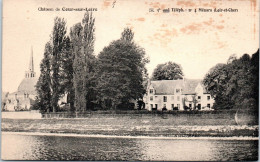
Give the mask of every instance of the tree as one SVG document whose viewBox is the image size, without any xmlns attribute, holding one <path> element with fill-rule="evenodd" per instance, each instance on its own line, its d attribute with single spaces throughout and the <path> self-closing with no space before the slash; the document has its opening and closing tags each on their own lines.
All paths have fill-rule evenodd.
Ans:
<svg viewBox="0 0 260 162">
<path fill-rule="evenodd" d="M 121 34 L 121 40 L 128 41 L 128 42 L 132 42 L 133 40 L 134 35 L 133 31 L 129 28 L 125 28 L 123 32 Z"/>
<path fill-rule="evenodd" d="M 187 110 L 186 102 L 188 101 L 186 96 L 183 98 L 182 99 L 183 109 L 186 110 Z"/>
<path fill-rule="evenodd" d="M 60 71 L 61 75 L 61 83 L 60 83 L 63 90 L 64 91 L 62 92 L 67 94 L 67 102 L 70 103 L 70 111 L 74 111 L 74 98 L 75 93 L 73 85 L 73 68 L 74 54 L 72 51 L 72 44 L 70 39 L 67 35 L 64 40 L 64 45 L 61 56 L 61 67 Z"/>
<path fill-rule="evenodd" d="M 50 71 L 50 60 L 52 52 L 52 48 L 50 42 L 47 42 L 45 46 L 44 57 L 41 62 L 40 67 L 40 76 L 38 80 L 36 85 L 37 99 L 33 107 L 36 107 L 42 110 L 51 110 L 51 100 L 50 77 L 51 76 Z"/>
<path fill-rule="evenodd" d="M 255 77 L 259 75 L 258 74 L 259 60 L 255 58 L 259 57 L 259 51 L 251 57 L 247 54 L 245 54 L 237 60 L 235 57 L 230 57 L 228 64 L 219 64 L 212 68 L 211 68 L 209 72 L 205 77 L 203 81 L 206 88 L 211 94 L 215 100 L 214 108 L 221 108 L 219 109 L 228 108 L 239 108 L 243 107 L 243 109 L 257 109 L 257 105 L 258 99 L 255 97 L 258 92 L 258 78 Z"/>
<path fill-rule="evenodd" d="M 98 56 L 98 60 L 97 77 L 98 78 L 96 87 L 97 95 L 97 102 L 101 104 L 103 108 L 110 108 L 115 109 L 119 107 L 119 106 L 123 107 L 127 105 L 131 100 L 135 100 L 141 98 L 145 92 L 145 88 L 143 85 L 144 77 L 146 73 L 145 65 L 148 61 L 145 57 L 145 53 L 144 49 L 135 44 L 132 40 L 133 32 L 126 28 L 122 34 L 121 39 L 111 42 L 108 46 L 103 49 Z"/>
<path fill-rule="evenodd" d="M 51 43 L 52 49 L 50 66 L 51 70 L 51 78 L 50 76 L 51 84 L 50 86 L 51 90 L 51 105 L 54 113 L 55 112 L 56 112 L 58 108 L 58 101 L 62 94 L 64 94 L 63 88 L 60 83 L 61 81 L 60 73 L 61 63 L 61 56 L 64 49 L 65 42 L 66 28 L 66 23 L 64 19 L 62 18 L 56 17 L 54 21 L 54 25 L 51 38 Z"/>
<path fill-rule="evenodd" d="M 82 21 L 83 29 L 83 45 L 84 49 L 85 67 L 85 74 L 86 98 L 86 108 L 89 109 L 93 108 L 94 104 L 95 96 L 94 85 L 95 87 L 95 79 L 97 78 L 94 78 L 96 62 L 96 59 L 93 53 L 94 53 L 95 32 L 95 18 L 93 18 L 92 13 L 86 12 Z"/>
<path fill-rule="evenodd" d="M 155 68 L 153 73 L 152 76 L 152 80 L 170 80 L 183 79 L 183 75 L 184 77 L 182 70 L 181 65 L 177 64 L 173 62 L 169 62 L 162 64 L 158 64 L 156 68 Z"/>
<path fill-rule="evenodd" d="M 256 105 L 259 105 L 259 50 L 258 48 L 257 52 L 252 55 L 251 62 L 250 61 L 251 67 L 250 71 L 251 71 L 253 77 L 250 79 L 252 79 L 251 82 L 253 91 L 252 92 L 251 96 L 254 100 L 255 102 L 256 107 L 255 105 L 255 107 L 258 111 L 258 106 Z"/>
<path fill-rule="evenodd" d="M 58 101 L 65 92 L 64 88 L 66 81 L 64 81 L 65 77 L 61 77 L 68 75 L 63 73 L 66 72 L 61 69 L 65 67 L 62 64 L 66 62 L 66 60 L 61 60 L 66 57 L 62 57 L 64 54 L 69 52 L 69 40 L 65 37 L 66 31 L 66 23 L 64 19 L 56 17 L 54 20 L 54 25 L 50 40 L 45 46 L 44 57 L 41 63 L 41 72 L 40 77 L 37 83 L 36 88 L 38 95 L 37 104 L 39 104 L 35 106 L 51 109 L 55 113 L 58 109 Z"/>
<path fill-rule="evenodd" d="M 192 96 L 192 102 L 194 105 L 193 110 L 196 110 L 197 105 L 198 101 L 197 98 L 197 94 L 196 94 Z"/>
<path fill-rule="evenodd" d="M 71 36 L 73 52 L 75 57 L 73 65 L 74 72 L 74 76 L 73 83 L 75 91 L 75 106 L 77 111 L 84 111 L 87 109 L 88 105 L 91 105 L 93 96 L 93 91 L 90 91 L 93 89 L 92 84 L 93 80 L 93 76 L 95 67 L 94 68 L 95 62 L 95 58 L 93 54 L 94 50 L 94 42 L 95 38 L 94 34 L 95 28 L 94 26 L 95 20 L 92 16 L 92 13 L 86 12 L 82 21 L 82 23 L 79 23 L 73 26 L 71 30 L 70 36 Z"/>
</svg>

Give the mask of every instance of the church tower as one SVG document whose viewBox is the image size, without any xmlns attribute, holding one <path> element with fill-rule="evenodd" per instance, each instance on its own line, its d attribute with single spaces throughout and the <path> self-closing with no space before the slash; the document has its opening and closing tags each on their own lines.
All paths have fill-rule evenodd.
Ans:
<svg viewBox="0 0 260 162">
<path fill-rule="evenodd" d="M 31 55 L 29 64 L 29 68 L 28 71 L 25 72 L 25 78 L 34 78 L 36 74 L 34 71 L 34 67 L 33 56 L 33 49 L 31 46 Z"/>
</svg>

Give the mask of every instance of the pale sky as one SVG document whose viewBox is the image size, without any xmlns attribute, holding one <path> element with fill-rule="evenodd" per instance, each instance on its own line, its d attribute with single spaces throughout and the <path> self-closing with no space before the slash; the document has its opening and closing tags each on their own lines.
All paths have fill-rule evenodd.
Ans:
<svg viewBox="0 0 260 162">
<path fill-rule="evenodd" d="M 182 66 L 185 77 L 191 79 L 202 79 L 211 67 L 219 63 L 225 63 L 231 54 L 235 54 L 239 57 L 245 53 L 252 54 L 256 52 L 259 47 L 259 5 L 257 0 L 200 0 L 196 1 L 168 0 L 79 0 L 3 0 L 3 7 L 2 72 L 2 90 L 11 92 L 16 91 L 20 83 L 24 77 L 24 73 L 28 69 L 31 50 L 31 46 L 33 46 L 34 59 L 36 75 L 40 75 L 39 65 L 44 53 L 44 46 L 49 39 L 53 26 L 55 16 L 66 18 L 68 33 L 72 25 L 81 21 L 85 12 L 83 11 L 38 11 L 38 7 L 47 8 L 72 8 L 98 8 L 93 13 L 96 20 L 96 27 L 95 56 L 106 46 L 112 41 L 120 38 L 121 33 L 125 27 L 131 27 L 135 34 L 134 41 L 146 50 L 146 55 L 150 58 L 150 62 L 147 66 L 150 77 L 157 64 L 164 63 L 170 61 L 176 62 Z M 192 12 L 175 12 L 163 13 L 162 9 L 175 8 L 192 9 Z M 229 8 L 238 9 L 238 12 L 214 12 L 214 8 Z M 199 8 L 212 9 L 212 12 L 194 12 L 194 10 Z M 149 12 L 149 8 L 154 8 L 154 12 Z M 158 7 L 161 11 L 157 12 Z"/>
</svg>

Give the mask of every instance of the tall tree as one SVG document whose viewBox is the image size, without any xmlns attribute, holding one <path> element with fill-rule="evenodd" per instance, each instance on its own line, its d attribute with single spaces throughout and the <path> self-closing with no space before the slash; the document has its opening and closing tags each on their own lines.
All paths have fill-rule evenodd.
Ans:
<svg viewBox="0 0 260 162">
<path fill-rule="evenodd" d="M 83 29 L 83 45 L 84 51 L 85 67 L 85 76 L 84 74 L 85 80 L 84 84 L 85 88 L 86 108 L 86 109 L 90 109 L 93 108 L 93 101 L 95 98 L 94 85 L 95 87 L 95 80 L 94 75 L 95 71 L 96 59 L 94 55 L 95 32 L 95 19 L 92 14 L 92 12 L 86 12 L 82 21 Z"/>
<path fill-rule="evenodd" d="M 72 44 L 70 39 L 67 35 L 64 40 L 64 44 L 61 56 L 61 66 L 60 70 L 61 76 L 61 81 L 60 83 L 62 87 L 61 89 L 62 89 L 64 94 L 67 94 L 67 103 L 70 103 L 70 110 L 73 111 L 74 111 L 74 96 L 75 94 L 73 84 L 73 68 L 74 54 L 72 51 Z"/>
<path fill-rule="evenodd" d="M 62 94 L 63 94 L 63 90 L 61 85 L 60 84 L 61 80 L 60 73 L 61 61 L 61 57 L 63 50 L 65 42 L 66 28 L 66 23 L 64 19 L 62 18 L 56 17 L 54 21 L 54 25 L 51 38 L 52 49 L 51 66 L 51 92 L 52 94 L 51 99 L 51 103 L 53 110 L 53 112 L 56 112 L 58 108 L 58 101 Z"/>
<path fill-rule="evenodd" d="M 158 64 L 156 68 L 155 68 L 153 73 L 152 76 L 152 80 L 171 80 L 182 79 L 184 75 L 183 74 L 181 65 L 177 64 L 173 62 L 169 62 L 162 64 Z"/>
<path fill-rule="evenodd" d="M 146 73 L 145 65 L 148 61 L 145 57 L 145 53 L 144 49 L 135 44 L 132 40 L 133 32 L 126 28 L 122 34 L 121 39 L 114 41 L 104 48 L 98 56 L 98 67 L 97 74 L 98 79 L 96 88 L 97 92 L 97 101 L 104 107 L 102 108 L 115 109 L 121 106 L 126 106 L 131 100 L 135 100 L 141 98 L 145 92 L 145 89 L 143 85 L 144 77 Z"/>
<path fill-rule="evenodd" d="M 52 52 L 52 47 L 50 43 L 51 42 L 47 42 L 45 46 L 44 57 L 41 62 L 40 67 L 40 76 L 38 80 L 36 85 L 37 99 L 34 106 L 35 107 L 42 110 L 49 111 L 52 109 L 51 106 L 51 99 L 50 78 L 50 60 Z"/>
<path fill-rule="evenodd" d="M 92 87 L 92 83 L 94 70 L 95 58 L 93 54 L 94 50 L 94 46 L 95 36 L 94 34 L 95 30 L 95 20 L 92 15 L 92 13 L 86 12 L 82 21 L 82 23 L 79 23 L 73 26 L 71 30 L 70 36 L 71 36 L 73 52 L 75 56 L 75 57 L 73 65 L 74 73 L 74 82 L 73 80 L 75 91 L 75 106 L 77 111 L 85 111 L 89 105 L 91 105 L 92 101 L 92 97 L 93 97 L 91 89 L 93 89 Z"/>
<path fill-rule="evenodd" d="M 71 28 L 70 36 L 72 41 L 73 55 L 75 56 L 73 64 L 73 72 L 74 70 L 73 77 L 73 83 L 75 91 L 75 99 L 74 104 L 77 112 L 78 111 L 79 111 L 86 106 L 85 96 L 84 91 L 84 87 L 83 83 L 85 80 L 84 76 L 82 75 L 85 73 L 84 70 L 84 63 L 82 45 L 82 28 L 81 23 L 78 23 Z"/>
</svg>

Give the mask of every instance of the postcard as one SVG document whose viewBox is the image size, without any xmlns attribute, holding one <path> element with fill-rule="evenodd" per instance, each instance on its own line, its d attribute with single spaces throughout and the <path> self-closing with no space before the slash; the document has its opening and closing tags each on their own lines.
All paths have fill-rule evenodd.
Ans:
<svg viewBox="0 0 260 162">
<path fill-rule="evenodd" d="M 1 160 L 45 160 L 126 161 L 258 161 L 259 109 L 259 2 L 255 0 L 200 0 L 196 1 L 186 0 L 65 0 L 4 0 L 2 18 L 2 54 L 1 151 Z"/>
</svg>

